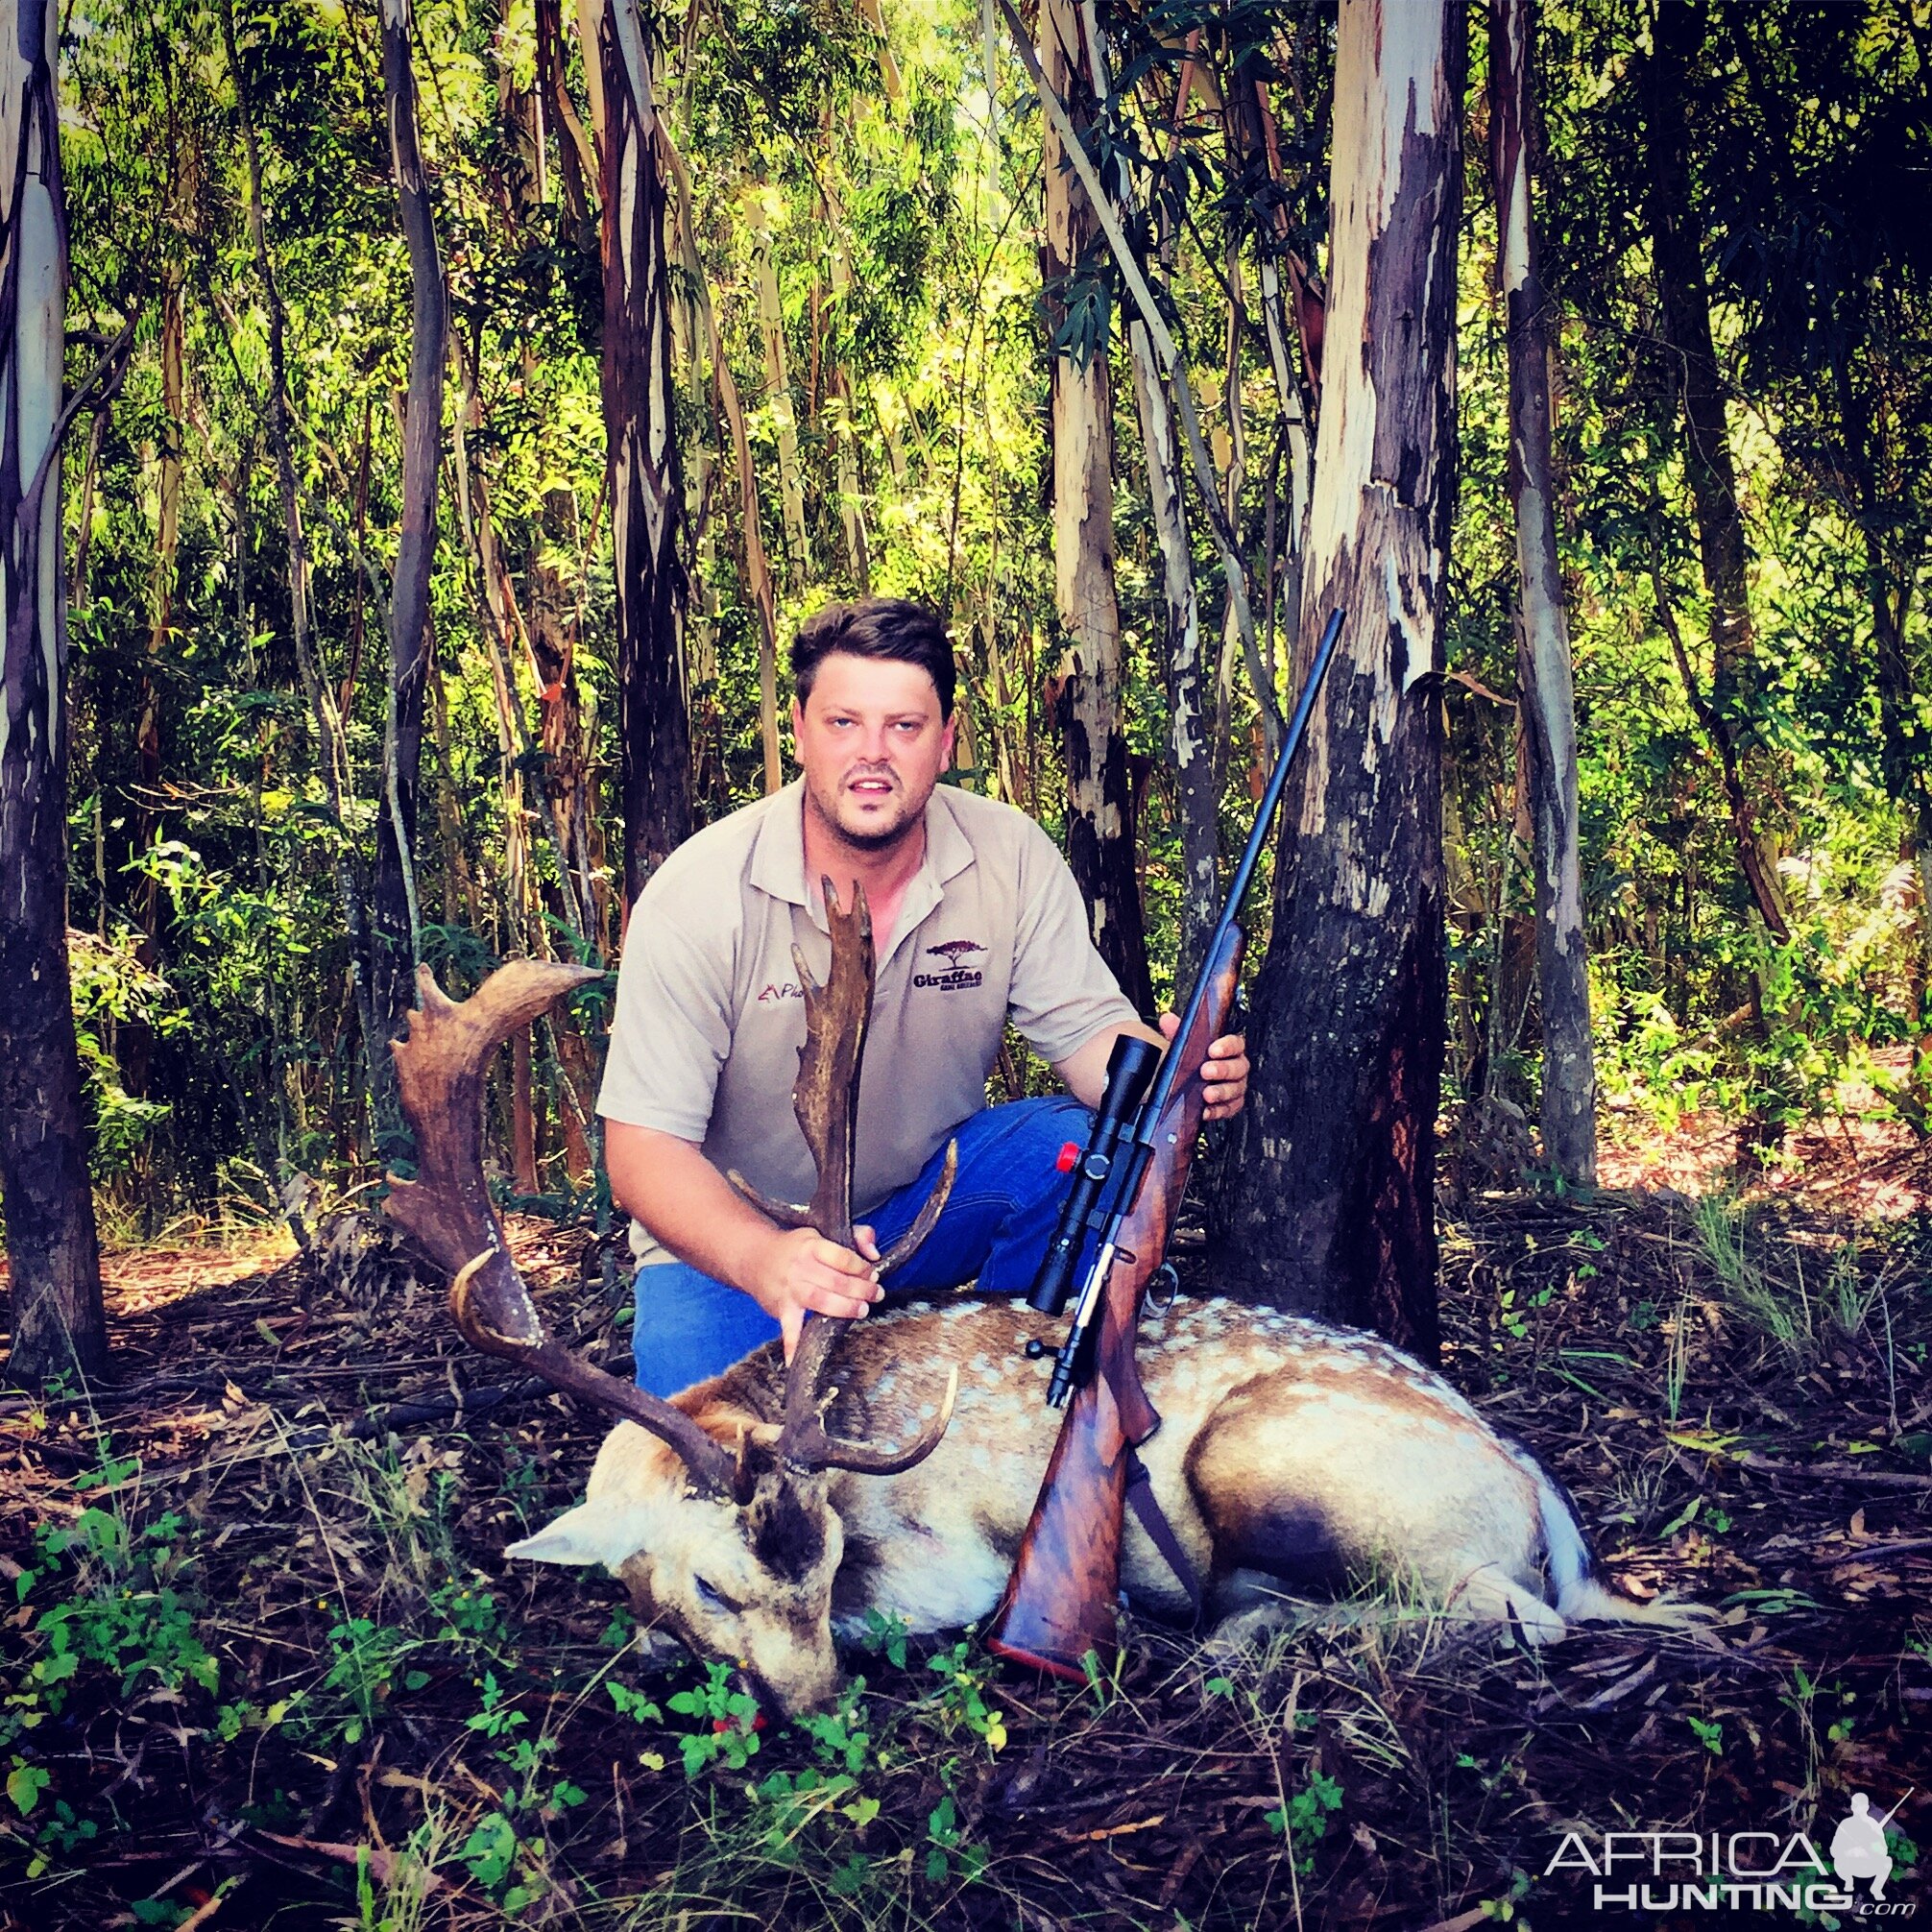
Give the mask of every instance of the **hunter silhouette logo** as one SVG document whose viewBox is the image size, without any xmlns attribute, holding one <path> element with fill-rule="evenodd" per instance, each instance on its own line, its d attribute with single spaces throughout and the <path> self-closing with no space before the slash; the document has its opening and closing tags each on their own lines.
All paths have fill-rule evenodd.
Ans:
<svg viewBox="0 0 1932 1932">
<path fill-rule="evenodd" d="M 982 983 L 983 976 L 980 972 L 966 968 L 960 963 L 965 956 L 986 952 L 985 943 L 960 938 L 925 948 L 927 954 L 944 960 L 946 970 L 939 973 L 914 975 L 912 983 L 915 988 L 930 988 L 948 992 L 976 989 Z"/>
<path fill-rule="evenodd" d="M 1871 1815 L 1871 1799 L 1862 1791 L 1851 1796 L 1851 1814 L 1838 1825 L 1830 1844 L 1831 1866 L 1842 1884 L 1854 1893 L 1857 1880 L 1870 1880 L 1872 1899 L 1885 1902 L 1885 1886 L 1892 1874 L 1894 1862 L 1885 1838 L 1885 1826 L 1904 1802 L 1903 1799 L 1880 1819 Z"/>
</svg>

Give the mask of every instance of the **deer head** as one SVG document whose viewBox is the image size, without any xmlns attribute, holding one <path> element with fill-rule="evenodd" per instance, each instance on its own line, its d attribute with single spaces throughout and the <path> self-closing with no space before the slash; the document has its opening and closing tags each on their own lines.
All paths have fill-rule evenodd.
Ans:
<svg viewBox="0 0 1932 1932">
<path fill-rule="evenodd" d="M 526 959 L 502 966 L 465 1002 L 448 1002 L 425 966 L 418 971 L 423 1003 L 395 1048 L 401 1105 L 418 1140 L 418 1178 L 394 1181 L 387 1210 L 429 1259 L 452 1275 L 451 1311 L 465 1339 L 636 1428 L 615 1430 L 600 1453 L 587 1501 L 506 1554 L 563 1563 L 603 1562 L 625 1581 L 641 1620 L 666 1628 L 699 1653 L 740 1661 L 785 1710 L 807 1708 L 835 1692 L 839 1679 L 830 1631 L 831 1584 L 842 1553 L 842 1528 L 829 1502 L 829 1470 L 897 1474 L 932 1453 L 949 1424 L 958 1380 L 954 1368 L 933 1422 L 904 1447 L 852 1441 L 828 1433 L 825 1416 L 837 1391 L 827 1387 L 843 1321 L 809 1316 L 775 1402 L 721 1399 L 716 1382 L 663 1401 L 575 1355 L 549 1337 L 510 1257 L 482 1176 L 480 1126 L 483 1074 L 497 1045 L 595 972 Z M 857 1089 L 873 989 L 873 944 L 861 887 L 846 912 L 827 880 L 823 889 L 833 952 L 826 984 L 818 985 L 794 949 L 808 1016 L 793 1105 L 817 1168 L 813 1201 L 805 1208 L 766 1200 L 735 1173 L 737 1187 L 782 1225 L 808 1225 L 847 1245 L 853 1241 L 851 1188 Z M 906 1235 L 881 1258 L 881 1273 L 903 1263 L 930 1231 L 944 1204 L 956 1168 L 956 1147 L 949 1147 L 941 1178 Z"/>
</svg>

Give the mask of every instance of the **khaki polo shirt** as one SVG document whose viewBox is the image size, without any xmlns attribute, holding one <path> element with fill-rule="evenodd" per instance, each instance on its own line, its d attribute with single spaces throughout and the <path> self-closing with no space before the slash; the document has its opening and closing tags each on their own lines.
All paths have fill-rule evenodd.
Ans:
<svg viewBox="0 0 1932 1932">
<path fill-rule="evenodd" d="M 830 938 L 815 884 L 809 895 L 804 869 L 802 780 L 692 835 L 650 878 L 629 919 L 599 1113 L 698 1144 L 719 1171 L 736 1169 L 770 1198 L 804 1202 L 813 1191 L 813 1167 L 789 1099 L 805 1036 L 805 1003 L 790 952 L 796 942 L 816 980 L 829 974 Z M 986 1105 L 985 1087 L 1008 1017 L 1038 1054 L 1056 1063 L 1099 1033 L 1138 1018 L 1092 944 L 1080 891 L 1052 840 L 1020 809 L 942 785 L 927 804 L 925 860 L 907 888 L 888 948 L 877 961 L 875 1001 L 860 1079 L 854 1203 L 860 1215 L 914 1178 L 954 1126 Z M 633 1245 L 641 1262 L 673 1258 L 634 1225 Z"/>
</svg>

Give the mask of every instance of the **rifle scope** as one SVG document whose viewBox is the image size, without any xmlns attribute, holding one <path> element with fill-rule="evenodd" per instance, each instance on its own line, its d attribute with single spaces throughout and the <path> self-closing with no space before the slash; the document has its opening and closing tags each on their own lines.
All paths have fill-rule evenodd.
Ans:
<svg viewBox="0 0 1932 1932">
<path fill-rule="evenodd" d="M 1161 1051 L 1136 1035 L 1117 1035 L 1109 1059 L 1106 1085 L 1087 1145 L 1074 1169 L 1075 1176 L 1027 1303 L 1043 1315 L 1059 1316 L 1069 1296 L 1087 1228 L 1100 1224 L 1098 1203 L 1115 1168 L 1116 1148 L 1130 1128 Z"/>
<path fill-rule="evenodd" d="M 1051 1409 L 1062 1407 L 1075 1380 L 1084 1374 L 1088 1340 L 1116 1256 L 1115 1240 L 1131 1212 L 1141 1181 L 1153 1161 L 1155 1138 L 1179 1075 L 1180 1054 L 1171 1051 L 1162 1057 L 1157 1077 L 1130 1122 L 1116 1132 L 1107 1148 L 1109 1172 L 1119 1176 L 1104 1212 L 1083 1205 L 1080 1219 L 1090 1218 L 1100 1241 L 1050 1380 L 1047 1401 Z M 1216 958 L 1233 930 L 1294 758 L 1339 641 L 1344 613 L 1332 610 L 1215 928 L 1201 955 L 1205 962 Z M 1206 970 L 1199 972 L 1172 1040 L 1176 1048 L 1191 1036 L 1211 988 Z M 1059 1277 L 1049 1299 L 1046 1269 L 1029 1304 L 1044 1313 L 1057 1313 L 1067 1296 L 1066 1276 Z M 1074 1225 L 1071 1195 L 1049 1262 L 1066 1236 L 1073 1246 L 1064 1265 L 1073 1268 L 1083 1228 Z M 1114 1095 L 1113 1073 L 1125 1038 L 1122 1038 L 1110 1062 L 1108 1099 Z M 1158 1257 L 1142 1258 L 1150 1272 Z"/>
</svg>

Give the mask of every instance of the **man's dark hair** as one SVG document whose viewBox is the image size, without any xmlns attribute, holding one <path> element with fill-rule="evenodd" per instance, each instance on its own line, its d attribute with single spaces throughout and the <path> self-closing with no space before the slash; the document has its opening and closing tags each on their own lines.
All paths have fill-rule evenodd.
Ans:
<svg viewBox="0 0 1932 1932">
<path fill-rule="evenodd" d="M 907 599 L 870 597 L 826 606 L 801 625 L 791 647 L 790 667 L 796 694 L 801 707 L 809 700 L 819 663 L 832 652 L 910 664 L 923 667 L 932 679 L 940 701 L 942 720 L 952 716 L 955 688 L 954 661 L 943 619 L 936 611 Z"/>
</svg>

